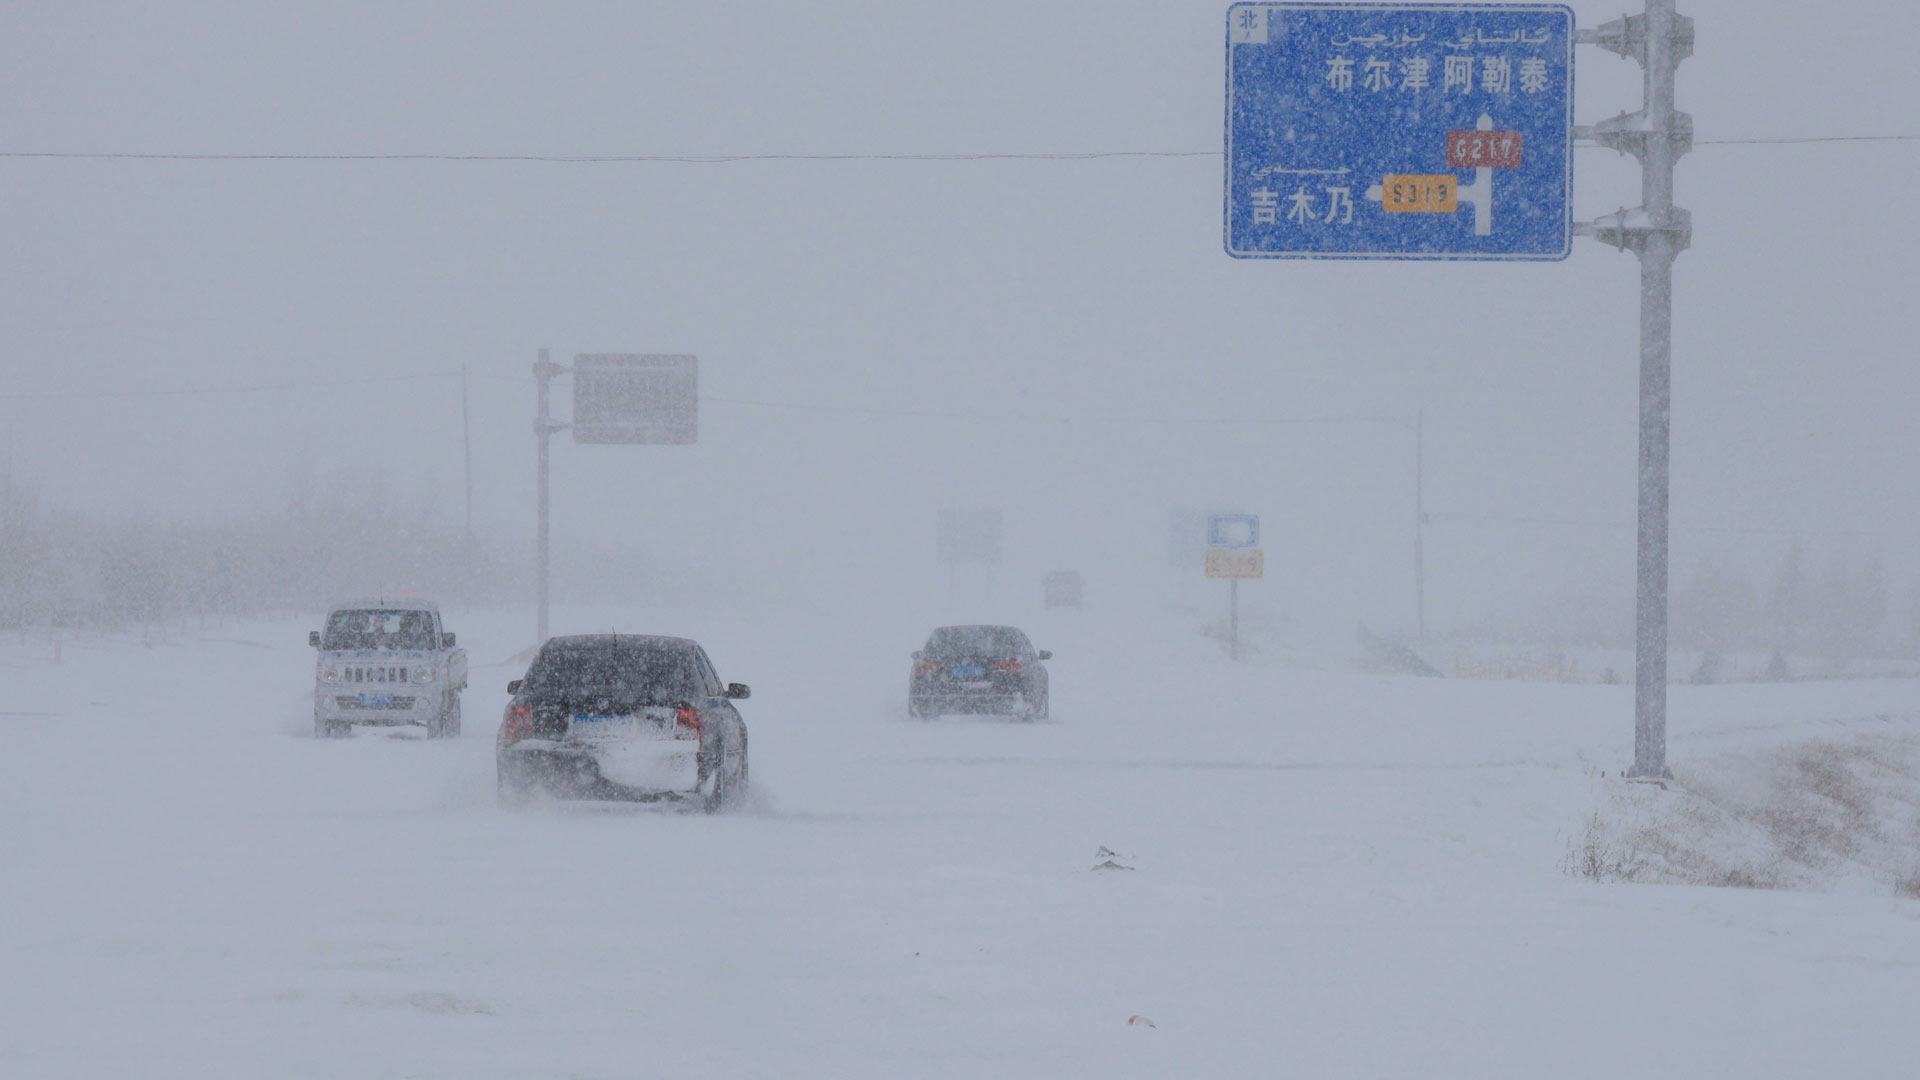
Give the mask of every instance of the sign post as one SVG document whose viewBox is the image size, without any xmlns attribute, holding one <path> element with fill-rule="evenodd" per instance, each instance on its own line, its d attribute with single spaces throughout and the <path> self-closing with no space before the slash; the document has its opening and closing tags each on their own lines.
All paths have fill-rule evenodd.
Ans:
<svg viewBox="0 0 1920 1080">
<path fill-rule="evenodd" d="M 1674 204 L 1674 165 L 1693 145 L 1693 120 L 1675 105 L 1675 73 L 1694 48 L 1693 21 L 1677 13 L 1675 0 L 1646 0 L 1645 12 L 1576 32 L 1570 7 L 1549 4 L 1235 3 L 1228 8 L 1224 248 L 1236 258 L 1319 258 L 1548 260 L 1565 258 L 1578 234 L 1636 253 L 1641 266 L 1634 762 L 1629 779 L 1666 779 L 1669 558 L 1672 266 L 1691 241 L 1690 214 Z M 1632 155 L 1642 164 L 1642 206 L 1578 224 L 1571 221 L 1571 151 L 1576 137 Z M 1645 74 L 1644 107 L 1577 129 L 1572 118 L 1573 46 L 1589 43 L 1638 61 Z M 1416 536 L 1416 584 L 1424 633 L 1424 558 Z"/>
<path fill-rule="evenodd" d="M 1208 526 L 1209 548 L 1206 554 L 1205 569 L 1206 577 L 1228 579 L 1230 583 L 1229 639 L 1231 658 L 1237 660 L 1239 656 L 1238 582 L 1242 579 L 1260 579 L 1264 571 L 1264 553 L 1259 547 L 1259 520 L 1257 516 L 1245 514 L 1219 514 L 1210 516 Z"/>
<path fill-rule="evenodd" d="M 1409 5 L 1405 4 L 1237 3 L 1228 9 L 1225 212 L 1225 248 L 1232 257 L 1484 260 L 1559 260 L 1571 252 L 1573 25 L 1571 8 L 1549 4 Z"/>
<path fill-rule="evenodd" d="M 548 637 L 550 588 L 550 440 L 556 432 L 572 429 L 576 444 L 690 444 L 697 441 L 697 358 L 685 355 L 619 354 L 579 354 L 572 369 L 550 362 L 547 349 L 542 348 L 533 369 L 537 384 L 537 409 L 534 427 L 538 445 L 537 469 L 536 644 L 544 644 Z M 550 384 L 553 376 L 571 373 L 575 379 L 572 423 L 559 423 L 551 417 Z"/>
</svg>

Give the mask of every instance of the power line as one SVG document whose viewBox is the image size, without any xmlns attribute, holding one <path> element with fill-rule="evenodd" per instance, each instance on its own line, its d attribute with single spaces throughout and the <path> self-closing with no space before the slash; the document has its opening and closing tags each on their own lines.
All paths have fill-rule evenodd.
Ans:
<svg viewBox="0 0 1920 1080">
<path fill-rule="evenodd" d="M 756 162 L 865 162 L 1085 161 L 1111 159 L 1221 158 L 1222 150 L 1101 150 L 1087 151 L 946 153 L 744 153 L 722 154 L 466 154 L 410 152 L 394 153 L 199 153 L 99 151 L 0 151 L 0 159 L 20 160 L 162 161 L 195 162 L 340 162 L 392 163 L 401 162 L 597 164 L 730 164 Z M 1765 137 L 1696 140 L 1693 146 L 1761 146 L 1920 141 L 1920 134 L 1869 134 L 1861 135 Z M 1579 149 L 1602 149 L 1594 144 L 1580 144 Z"/>
<path fill-rule="evenodd" d="M 992 413 L 772 401 L 701 394 L 701 403 L 772 409 L 809 413 L 874 416 L 913 419 L 936 419 L 988 423 L 1157 425 L 1161 426 L 1214 425 L 1288 426 L 1377 424 L 1410 425 L 1408 416 L 1335 415 L 1316 417 L 1180 417 L 1124 415 L 1056 415 Z M 0 399 L 13 401 L 181 397 L 277 392 L 437 379 L 461 379 L 462 372 L 454 370 L 350 378 L 299 380 L 271 383 L 144 389 L 0 393 Z M 520 383 L 526 376 L 470 372 L 468 378 Z"/>
<path fill-rule="evenodd" d="M 1450 512 L 1435 511 L 1428 516 L 1435 522 L 1445 521 L 1505 525 L 1537 525 L 1623 533 L 1634 531 L 1638 525 L 1629 521 L 1522 515 Z M 1679 531 L 1694 533 L 1748 536 L 1795 537 L 1800 536 L 1842 537 L 1864 539 L 1920 539 L 1920 531 L 1838 529 L 1818 528 L 1769 528 L 1722 526 L 1690 526 Z"/>
<path fill-rule="evenodd" d="M 1795 137 L 1698 140 L 1694 146 L 1771 145 L 1795 145 L 1829 143 L 1920 141 L 1920 135 L 1902 134 L 1874 135 Z"/>
<path fill-rule="evenodd" d="M 758 161 L 825 162 L 878 161 L 953 162 L 1000 160 L 1078 161 L 1117 158 L 1162 158 L 1221 157 L 1221 151 L 1118 150 L 1075 152 L 925 153 L 755 153 L 700 155 L 643 154 L 622 155 L 448 154 L 420 153 L 363 154 L 169 153 L 0 151 L 0 159 L 119 160 L 213 162 L 254 161 L 417 162 L 603 164 L 665 163 L 670 164 L 727 164 Z"/>
<path fill-rule="evenodd" d="M 876 416 L 896 418 L 957 420 L 976 423 L 1097 424 L 1152 426 L 1318 426 L 1383 424 L 1405 426 L 1414 423 L 1408 416 L 1334 415 L 1307 417 L 1083 415 L 1004 414 L 769 401 L 702 394 L 701 403 L 773 409 L 809 413 Z M 450 370 L 352 378 L 161 389 L 0 393 L 1 401 L 176 397 L 255 393 L 462 378 L 462 371 Z M 1435 511 L 1428 514 L 1429 520 L 1468 523 L 1546 526 L 1617 532 L 1633 531 L 1635 524 L 1616 520 Z M 1868 539 L 1920 539 L 1915 531 L 1756 528 L 1700 526 L 1682 531 L 1728 535 L 1788 537 L 1806 535 Z M 468 377 L 520 383 L 522 376 L 471 372 Z"/>
<path fill-rule="evenodd" d="M 1053 415 L 998 413 L 974 413 L 940 410 L 890 408 L 781 402 L 703 395 L 700 402 L 814 413 L 847 414 L 902 418 L 958 420 L 983 423 L 1098 424 L 1177 426 L 1229 426 L 1234 425 L 1277 426 L 1383 424 L 1410 425 L 1413 419 L 1403 416 L 1340 415 L 1316 417 L 1181 417 L 1126 415 Z"/>
<path fill-rule="evenodd" d="M 0 393 L 0 400 L 44 400 L 171 397 L 276 392 L 287 390 L 324 388 L 449 378 L 459 378 L 461 373 L 457 370 L 448 372 L 428 372 L 344 379 L 291 381 L 276 383 L 241 385 L 220 385 L 163 389 L 145 389 Z"/>
</svg>

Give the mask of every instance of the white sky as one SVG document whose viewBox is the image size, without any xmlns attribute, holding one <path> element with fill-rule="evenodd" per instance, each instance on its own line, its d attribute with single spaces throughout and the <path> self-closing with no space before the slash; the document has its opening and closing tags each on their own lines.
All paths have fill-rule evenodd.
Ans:
<svg viewBox="0 0 1920 1080">
<path fill-rule="evenodd" d="M 701 355 L 703 392 L 717 399 L 1006 415 L 1427 418 L 1433 598 L 1443 625 L 1591 584 L 1630 588 L 1631 530 L 1553 523 L 1633 521 L 1638 271 L 1631 257 L 1582 240 L 1567 263 L 1539 265 L 1248 263 L 1221 252 L 1218 158 L 1108 160 L 594 165 L 0 160 L 0 421 L 13 435 L 17 476 L 69 505 L 205 514 L 283 496 L 292 472 L 383 477 L 459 513 L 459 387 L 444 379 L 270 393 L 112 399 L 35 396 L 101 390 L 172 390 L 472 369 L 478 520 L 510 543 L 531 536 L 533 351 L 684 351 Z M 0 5 L 0 151 L 621 154 L 1218 150 L 1222 125 L 1223 3 L 399 4 L 334 4 Z M 1165 572 L 1167 511 L 1213 506 L 1262 512 L 1274 574 L 1261 604 L 1408 622 L 1412 433 L 1398 424 L 1251 426 L 980 423 L 775 409 L 710 400 L 694 450 L 556 447 L 556 544 L 662 567 L 895 587 L 933 577 L 931 515 L 942 504 L 994 502 L 1007 507 L 1013 578 L 1075 564 L 1118 578 Z M 1819 548 L 1865 547 L 1908 569 L 1920 521 L 1915 477 L 1915 176 L 1920 142 L 1702 147 L 1681 162 L 1678 201 L 1695 213 L 1695 246 L 1677 265 L 1674 433 L 1676 569 L 1710 546 L 1771 551 L 1797 529 Z M 1920 15 L 1904 3 L 1688 2 L 1700 39 L 1678 88 L 1702 138 L 1918 133 Z M 1640 106 L 1637 66 L 1583 47 L 1577 72 L 1582 123 Z M 1579 150 L 1575 201 L 1583 219 L 1639 201 L 1632 161 Z M 1619 13 L 1586 5 L 1583 27 Z"/>
</svg>

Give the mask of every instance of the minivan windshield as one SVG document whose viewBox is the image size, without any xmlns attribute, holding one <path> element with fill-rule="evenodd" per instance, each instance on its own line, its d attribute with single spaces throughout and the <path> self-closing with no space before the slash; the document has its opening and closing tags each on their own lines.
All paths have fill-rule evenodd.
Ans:
<svg viewBox="0 0 1920 1080">
<path fill-rule="evenodd" d="M 431 650 L 436 647 L 433 616 L 430 611 L 371 609 L 334 611 L 329 618 L 321 648 L 333 651 L 360 650 Z"/>
<path fill-rule="evenodd" d="M 626 697 L 640 697 L 660 705 L 687 702 L 698 698 L 700 682 L 693 656 L 687 648 L 652 643 L 603 640 L 574 642 L 553 641 L 541 650 L 526 675 L 527 690 L 537 693 L 595 693 Z"/>
</svg>

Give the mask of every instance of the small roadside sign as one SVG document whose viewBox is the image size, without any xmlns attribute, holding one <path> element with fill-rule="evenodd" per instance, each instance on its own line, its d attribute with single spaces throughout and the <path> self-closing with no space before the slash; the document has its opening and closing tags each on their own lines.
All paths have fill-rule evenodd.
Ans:
<svg viewBox="0 0 1920 1080">
<path fill-rule="evenodd" d="M 1258 547 L 1260 531 L 1258 516 L 1249 514 L 1215 514 L 1208 517 L 1208 547 L 1213 548 L 1223 548 L 1240 549 Z"/>
<path fill-rule="evenodd" d="M 939 562 L 946 565 L 972 564 L 993 565 L 1003 560 L 1003 519 L 1000 509 L 989 507 L 951 507 L 941 509 L 938 514 L 937 557 Z"/>
<path fill-rule="evenodd" d="M 1263 577 L 1264 561 L 1262 550 L 1257 548 L 1243 549 L 1218 548 L 1207 551 L 1205 571 L 1208 578 L 1236 579 L 1258 579 Z"/>
</svg>

